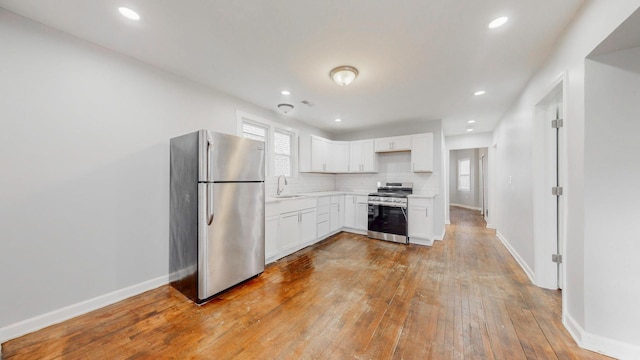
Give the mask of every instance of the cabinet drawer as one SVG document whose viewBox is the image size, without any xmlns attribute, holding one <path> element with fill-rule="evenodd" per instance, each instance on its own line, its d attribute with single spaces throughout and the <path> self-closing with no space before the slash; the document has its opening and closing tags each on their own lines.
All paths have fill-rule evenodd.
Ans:
<svg viewBox="0 0 640 360">
<path fill-rule="evenodd" d="M 325 221 L 323 222 L 319 222 L 317 226 L 317 229 L 318 237 L 322 237 L 328 235 L 330 232 L 330 228 L 329 221 Z"/>
<path fill-rule="evenodd" d="M 410 198 L 409 201 L 409 206 L 426 207 L 430 206 L 431 202 L 432 204 L 432 199 L 422 198 Z"/>
<path fill-rule="evenodd" d="M 327 205 L 329 205 L 331 201 L 331 197 L 321 197 L 319 198 L 318 199 L 318 206 Z"/>
<path fill-rule="evenodd" d="M 323 214 L 328 214 L 330 211 L 330 205 L 324 205 L 322 206 L 318 206 L 317 210 L 318 214 L 318 215 Z"/>
<path fill-rule="evenodd" d="M 331 200 L 331 204 L 338 204 L 340 201 L 340 196 L 333 196 L 329 199 Z"/>
<path fill-rule="evenodd" d="M 318 213 L 317 217 L 317 221 L 319 225 L 322 222 L 329 221 L 330 215 L 328 212 L 323 214 Z"/>
</svg>

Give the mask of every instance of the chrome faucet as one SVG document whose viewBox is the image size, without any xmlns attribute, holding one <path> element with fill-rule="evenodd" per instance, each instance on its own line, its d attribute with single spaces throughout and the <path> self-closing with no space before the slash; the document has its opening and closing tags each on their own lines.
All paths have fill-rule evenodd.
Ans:
<svg viewBox="0 0 640 360">
<path fill-rule="evenodd" d="M 284 175 L 280 175 L 277 180 L 277 196 L 279 196 L 284 190 L 284 186 L 288 184 L 286 177 Z M 281 177 L 284 181 L 284 184 L 281 189 L 280 185 L 280 181 Z"/>
</svg>

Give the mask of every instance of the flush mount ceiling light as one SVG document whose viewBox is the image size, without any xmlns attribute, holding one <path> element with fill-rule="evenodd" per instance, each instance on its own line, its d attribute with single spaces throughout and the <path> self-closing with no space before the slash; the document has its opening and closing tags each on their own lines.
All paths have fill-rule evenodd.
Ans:
<svg viewBox="0 0 640 360">
<path fill-rule="evenodd" d="M 480 91 L 476 91 L 474 94 L 474 96 L 480 96 L 486 94 L 486 91 L 482 90 L 478 90 Z"/>
<path fill-rule="evenodd" d="M 472 132 L 475 130 L 472 128 L 467 128 L 466 131 L 468 132 Z"/>
<path fill-rule="evenodd" d="M 341 118 L 337 118 L 336 117 L 335 122 L 340 122 L 343 120 Z"/>
<path fill-rule="evenodd" d="M 354 67 L 350 66 L 339 66 L 330 71 L 330 78 L 340 86 L 346 86 L 353 82 L 358 75 L 359 74 L 358 70 Z"/>
<path fill-rule="evenodd" d="M 470 120 L 466 123 L 471 124 L 473 124 L 477 121 L 473 120 Z"/>
<path fill-rule="evenodd" d="M 290 104 L 283 103 L 277 105 L 278 109 L 284 113 L 285 114 L 286 114 L 295 108 L 294 107 L 294 106 Z"/>
<path fill-rule="evenodd" d="M 129 8 L 125 7 L 119 7 L 118 9 L 121 14 L 122 15 L 130 20 L 139 21 L 141 17 L 140 16 L 137 12 Z"/>
<path fill-rule="evenodd" d="M 282 90 L 281 93 L 282 95 L 286 95 L 287 96 L 291 94 L 290 91 L 286 90 Z"/>
<path fill-rule="evenodd" d="M 502 26 L 508 22 L 508 17 L 506 17 L 502 16 L 504 17 L 499 17 L 489 23 L 488 28 L 491 29 L 495 29 Z"/>
</svg>

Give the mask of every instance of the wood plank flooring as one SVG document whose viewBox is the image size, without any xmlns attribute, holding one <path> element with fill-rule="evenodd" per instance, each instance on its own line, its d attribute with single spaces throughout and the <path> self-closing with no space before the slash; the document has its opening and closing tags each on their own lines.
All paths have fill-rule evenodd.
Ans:
<svg viewBox="0 0 640 360">
<path fill-rule="evenodd" d="M 560 322 L 561 292 L 544 290 L 533 286 L 491 230 L 487 230 L 479 212 L 452 207 L 446 240 L 435 242 L 434 247 L 408 246 L 374 240 L 353 234 L 341 233 L 268 266 L 262 275 L 228 291 L 203 306 L 196 306 L 168 285 L 3 344 L 4 359 L 372 359 L 603 359 L 607 357 L 578 348 Z"/>
</svg>

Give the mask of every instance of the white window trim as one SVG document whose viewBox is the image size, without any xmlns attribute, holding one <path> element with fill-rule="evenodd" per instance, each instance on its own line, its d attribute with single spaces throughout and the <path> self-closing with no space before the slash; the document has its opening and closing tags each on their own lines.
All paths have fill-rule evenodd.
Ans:
<svg viewBox="0 0 640 360">
<path fill-rule="evenodd" d="M 298 170 L 298 142 L 299 130 L 284 125 L 243 111 L 236 110 L 237 128 L 236 132 L 238 136 L 243 136 L 243 129 L 242 125 L 245 121 L 268 128 L 268 141 L 270 142 L 267 147 L 266 156 L 266 165 L 267 177 L 275 177 L 274 174 L 275 158 L 273 142 L 274 136 L 276 129 L 282 132 L 289 133 L 292 135 L 291 151 L 291 177 L 297 177 L 299 173 Z"/>
<path fill-rule="evenodd" d="M 466 158 L 462 159 L 458 159 L 457 175 L 457 181 L 458 185 L 457 187 L 459 191 L 470 192 L 471 190 L 471 163 L 470 158 Z M 469 164 L 469 173 L 465 175 L 461 175 L 460 172 L 460 166 L 463 161 L 467 161 Z M 460 177 L 462 176 L 468 176 L 469 180 L 469 188 L 465 188 L 461 187 Z"/>
</svg>

